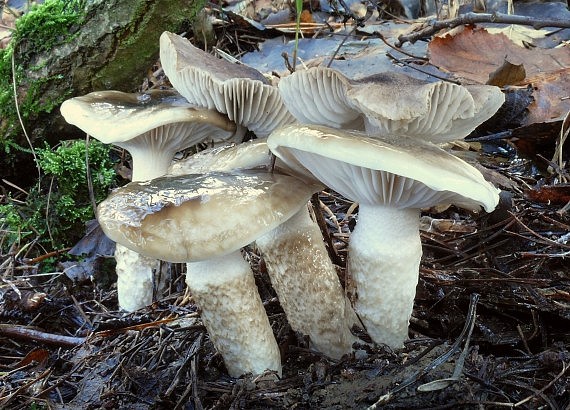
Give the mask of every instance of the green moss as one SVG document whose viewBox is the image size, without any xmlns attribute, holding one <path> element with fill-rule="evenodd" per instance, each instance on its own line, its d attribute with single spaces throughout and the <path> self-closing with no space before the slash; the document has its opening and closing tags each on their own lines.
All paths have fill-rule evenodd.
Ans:
<svg viewBox="0 0 570 410">
<path fill-rule="evenodd" d="M 70 40 L 70 29 L 81 22 L 84 16 L 85 0 L 48 0 L 44 3 L 35 7 L 16 21 L 16 29 L 11 44 L 15 44 L 19 47 L 25 47 L 35 53 L 50 50 L 54 45 Z"/>
<path fill-rule="evenodd" d="M 41 187 L 34 186 L 30 191 L 25 203 L 8 202 L 0 205 L 0 218 L 3 222 L 3 232 L 7 233 L 7 237 L 0 241 L 3 255 L 15 243 L 22 245 L 37 238 L 39 243 L 47 248 L 60 248 L 71 245 L 83 235 L 84 223 L 94 217 L 87 184 L 87 170 L 85 160 L 85 141 L 66 141 L 66 142 L 54 150 L 47 148 L 37 150 L 38 160 L 43 175 Z M 89 162 L 95 199 L 98 203 L 107 196 L 109 189 L 115 185 L 116 175 L 110 156 L 110 147 L 92 139 L 89 148 Z"/>
<path fill-rule="evenodd" d="M 164 31 L 175 31 L 179 29 L 183 22 L 187 23 L 193 21 L 198 12 L 203 8 L 207 0 L 197 0 L 189 2 L 148 2 L 140 1 L 125 3 L 126 11 L 121 6 L 114 11 L 119 13 L 123 12 L 130 14 L 130 24 L 114 34 L 114 40 L 117 45 L 113 61 L 109 61 L 92 79 L 92 89 L 107 89 L 112 87 L 109 83 L 110 78 L 117 84 L 127 84 L 133 81 L 130 74 L 123 68 L 137 66 L 132 61 L 146 61 L 149 67 L 158 57 L 159 35 Z"/>
</svg>

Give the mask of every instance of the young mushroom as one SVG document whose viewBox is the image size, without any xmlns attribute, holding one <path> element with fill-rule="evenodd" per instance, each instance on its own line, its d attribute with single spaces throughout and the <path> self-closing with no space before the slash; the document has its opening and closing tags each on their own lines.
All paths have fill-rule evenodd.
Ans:
<svg viewBox="0 0 570 410">
<path fill-rule="evenodd" d="M 215 57 L 195 47 L 186 39 L 178 35 L 165 31 L 160 38 L 160 57 L 163 68 L 173 86 L 190 102 L 199 106 L 214 109 L 225 114 L 238 125 L 243 126 L 254 132 L 259 137 L 266 137 L 274 128 L 294 122 L 294 118 L 284 106 L 277 88 L 270 85 L 261 73 L 254 69 L 243 65 L 234 64 Z"/>
<path fill-rule="evenodd" d="M 236 125 L 225 116 L 213 110 L 199 109 L 192 106 L 178 94 L 172 91 L 152 91 L 140 94 L 133 94 L 116 91 L 101 91 L 66 100 L 61 107 L 61 112 L 66 121 L 74 125 L 93 137 L 105 143 L 116 145 L 130 152 L 133 161 L 132 180 L 139 181 L 151 179 L 165 174 L 176 152 L 208 139 L 219 140 L 226 140 L 232 137 L 236 130 Z M 118 244 L 115 252 L 118 280 L 117 284 L 119 304 L 123 310 L 132 311 L 148 305 L 152 303 L 154 274 L 160 272 L 160 261 L 139 255 Z"/>
<path fill-rule="evenodd" d="M 327 253 L 319 227 L 310 217 L 305 206 L 301 206 L 299 211 L 277 227 L 258 237 L 256 243 L 264 258 L 269 276 L 290 324 L 294 330 L 309 336 L 312 348 L 336 360 L 352 350 L 352 343 L 355 339 L 350 332 L 351 324 L 356 322 L 352 308 L 347 303 L 335 269 Z M 214 172 L 232 172 L 238 169 L 266 167 L 270 167 L 271 163 L 270 151 L 264 139 L 257 139 L 236 145 L 219 147 L 206 150 L 174 163 L 169 169 L 169 174 L 178 175 Z M 280 172 L 287 173 L 287 167 L 278 159 L 274 167 Z M 321 187 L 312 185 L 315 190 Z M 320 306 L 314 310 L 312 306 Z"/>
<path fill-rule="evenodd" d="M 348 253 L 348 268 L 357 290 L 355 309 L 373 340 L 395 348 L 400 347 L 407 336 L 408 323 L 412 312 L 422 250 L 419 232 L 419 209 L 439 204 L 452 204 L 471 210 L 477 210 L 482 207 L 489 212 L 498 204 L 498 190 L 485 180 L 479 171 L 465 162 L 430 143 L 402 136 L 390 137 L 375 135 L 371 137 L 359 132 L 334 129 L 315 125 L 290 125 L 274 131 L 268 138 L 268 144 L 272 152 L 292 168 L 309 170 L 318 180 L 346 197 L 359 203 L 358 221 L 350 239 Z"/>
<path fill-rule="evenodd" d="M 463 138 L 495 113 L 504 101 L 504 95 L 498 87 L 483 85 L 462 86 L 443 81 L 429 83 L 403 74 L 392 72 L 381 73 L 353 81 L 334 69 L 322 67 L 315 67 L 307 70 L 297 71 L 289 76 L 282 78 L 278 86 L 285 104 L 298 121 L 304 124 L 326 125 L 334 128 L 353 129 L 381 135 L 402 135 L 424 139 L 436 143 L 441 143 Z"/>
</svg>

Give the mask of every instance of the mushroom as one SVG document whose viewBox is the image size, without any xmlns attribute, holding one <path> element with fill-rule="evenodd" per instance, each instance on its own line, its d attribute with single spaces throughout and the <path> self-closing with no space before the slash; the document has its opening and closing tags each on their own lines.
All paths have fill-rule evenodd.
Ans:
<svg viewBox="0 0 570 410">
<path fill-rule="evenodd" d="M 169 32 L 164 32 L 160 38 L 160 57 L 163 68 L 173 86 L 190 102 L 199 106 L 214 109 L 225 114 L 237 124 L 246 127 L 260 137 L 265 137 L 274 129 L 280 126 L 294 122 L 294 119 L 284 105 L 277 88 L 270 85 L 260 72 L 244 65 L 233 64 L 217 58 L 195 47 L 185 38 Z"/>
<path fill-rule="evenodd" d="M 164 175 L 176 152 L 209 139 L 217 141 L 230 139 L 236 131 L 236 125 L 225 116 L 216 111 L 193 106 L 176 92 L 167 90 L 155 90 L 144 93 L 134 94 L 117 91 L 101 91 L 65 100 L 61 107 L 61 112 L 68 123 L 75 125 L 93 137 L 105 143 L 116 145 L 130 152 L 133 162 L 133 181 L 142 181 Z"/>
<path fill-rule="evenodd" d="M 382 73 L 356 80 L 349 79 L 336 70 L 323 67 L 316 67 L 302 71 L 298 71 L 280 80 L 279 87 L 284 103 L 290 111 L 301 123 L 326 125 L 335 128 L 354 129 L 382 135 L 403 135 L 425 139 L 432 142 L 441 143 L 463 138 L 495 113 L 504 101 L 504 96 L 498 87 L 483 85 L 462 86 L 443 81 L 429 83 L 403 74 L 392 72 Z"/>
<path fill-rule="evenodd" d="M 66 100 L 61 107 L 61 112 L 67 122 L 75 125 L 93 137 L 105 143 L 113 144 L 125 149 L 131 154 L 133 165 L 132 180 L 137 181 L 150 179 L 165 174 L 176 152 L 210 138 L 216 140 L 228 140 L 234 133 L 237 127 L 225 116 L 212 110 L 199 109 L 192 106 L 178 94 L 172 91 L 152 91 L 140 94 L 133 94 L 116 91 L 101 91 Z M 119 305 L 128 312 L 152 304 L 153 292 L 153 274 L 161 271 L 159 261 L 138 255 L 118 244 L 115 251 Z"/>
<path fill-rule="evenodd" d="M 407 330 L 412 311 L 422 251 L 419 233 L 419 209 L 439 204 L 453 204 L 471 210 L 477 210 L 482 207 L 489 212 L 498 204 L 498 190 L 485 180 L 478 170 L 433 144 L 405 136 L 389 137 L 376 135 L 370 136 L 360 132 L 340 130 L 316 125 L 290 125 L 275 131 L 268 137 L 268 145 L 273 153 L 291 167 L 308 170 L 320 181 L 346 197 L 359 203 L 358 221 L 350 239 L 348 253 L 348 268 L 357 290 L 356 311 L 374 341 L 395 348 L 400 347 L 407 336 Z"/>
<path fill-rule="evenodd" d="M 264 258 L 273 287 L 285 312 L 292 329 L 309 336 L 312 347 L 316 350 L 336 359 L 351 351 L 354 339 L 349 328 L 355 321 L 354 312 L 346 300 L 335 269 L 327 253 L 319 226 L 310 218 L 306 207 L 299 203 L 300 209 L 297 213 L 277 227 L 258 237 L 256 243 Z M 271 163 L 270 153 L 265 140 L 257 139 L 240 144 L 214 148 L 206 150 L 174 163 L 169 169 L 169 174 L 178 175 L 214 172 L 232 172 L 238 169 L 262 167 L 269 167 Z M 276 168 L 280 171 L 287 173 L 286 166 L 277 160 Z M 313 186 L 315 191 L 321 186 Z"/>
<path fill-rule="evenodd" d="M 278 349 L 262 304 L 256 290 L 251 269 L 240 255 L 240 248 L 252 242 L 265 232 L 270 231 L 299 211 L 307 201 L 315 188 L 294 177 L 264 172 L 211 173 L 200 175 L 165 176 L 146 182 L 133 182 L 116 190 L 98 206 L 97 216 L 103 230 L 110 238 L 138 253 L 172 262 L 187 262 L 187 283 L 195 300 L 202 310 L 202 317 L 214 344 L 223 357 L 230 375 L 237 376 L 250 372 L 260 373 L 267 369 L 281 372 Z"/>
</svg>

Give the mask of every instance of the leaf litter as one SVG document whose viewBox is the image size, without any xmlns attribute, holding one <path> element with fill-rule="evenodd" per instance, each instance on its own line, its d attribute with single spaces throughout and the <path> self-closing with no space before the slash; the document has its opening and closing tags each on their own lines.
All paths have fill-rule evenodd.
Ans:
<svg viewBox="0 0 570 410">
<path fill-rule="evenodd" d="M 424 252 L 409 339 L 403 349 L 395 351 L 369 344 L 364 334 L 352 355 L 335 362 L 309 349 L 307 339 L 292 332 L 268 279 L 263 260 L 253 247 L 244 251 L 256 274 L 256 280 L 283 356 L 283 377 L 278 380 L 271 374 L 230 379 L 208 337 L 191 296 L 184 290 L 181 266 L 171 266 L 169 293 L 151 306 L 131 314 L 118 313 L 109 258 L 93 258 L 73 271 L 66 263 L 52 275 L 36 275 L 41 258 L 24 259 L 19 249 L 2 256 L 0 298 L 0 406 L 7 408 L 43 407 L 69 409 L 110 408 L 140 409 L 275 408 L 365 409 L 370 408 L 539 408 L 562 409 L 570 407 L 570 227 L 568 189 L 566 182 L 568 153 L 562 118 L 567 112 L 568 91 L 564 86 L 569 64 L 567 45 L 553 50 L 535 48 L 522 51 L 504 34 L 494 34 L 469 26 L 429 41 L 429 62 L 425 43 L 394 50 L 390 45 L 411 26 L 400 19 L 365 21 L 363 26 L 373 26 L 368 33 L 348 27 L 352 39 L 343 42 L 343 24 L 326 26 L 330 16 L 315 11 L 310 18 L 322 26 L 310 26 L 300 44 L 301 65 L 328 64 L 354 77 L 385 70 L 402 70 L 426 78 L 428 73 L 443 77 L 456 76 L 483 83 L 505 60 L 505 53 L 489 52 L 496 43 L 516 51 L 525 70 L 525 79 L 504 87 L 531 88 L 530 98 L 512 108 L 512 123 L 483 127 L 465 148 L 453 147 L 455 154 L 477 163 L 502 190 L 500 206 L 489 215 L 476 215 L 454 208 L 423 212 L 421 236 Z M 286 76 L 285 60 L 292 54 L 285 27 L 271 27 L 271 35 L 228 16 L 213 9 L 218 47 L 232 54 L 252 63 L 266 64 L 260 70 Z M 322 212 L 329 251 L 349 296 L 352 287 L 345 269 L 348 242 L 357 217 L 357 205 L 328 190 L 319 194 L 314 213 Z M 550 123 L 548 138 L 527 140 L 534 152 L 522 151 L 517 139 L 538 123 Z M 109 249 L 92 226 L 80 249 Z M 480 65 L 465 68 L 453 57 L 459 48 Z M 460 36 L 475 32 L 482 37 L 467 42 Z M 347 6 L 337 21 L 354 17 Z M 265 48 L 260 59 L 252 51 Z M 563 62 L 547 68 L 545 61 Z"/>
</svg>

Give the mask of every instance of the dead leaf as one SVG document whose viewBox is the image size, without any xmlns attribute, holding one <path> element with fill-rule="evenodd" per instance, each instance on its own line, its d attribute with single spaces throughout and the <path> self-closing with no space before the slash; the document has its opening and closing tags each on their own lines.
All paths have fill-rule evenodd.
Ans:
<svg viewBox="0 0 570 410">
<path fill-rule="evenodd" d="M 545 122 L 562 119 L 570 109 L 570 67 L 552 72 L 547 72 L 538 74 L 527 80 L 522 84 L 528 84 L 532 86 L 534 90 L 533 94 L 534 100 L 528 107 L 529 114 L 524 120 L 522 125 L 528 125 L 540 122 Z M 570 53 L 567 49 L 567 53 L 570 57 Z"/>
<path fill-rule="evenodd" d="M 38 363 L 41 367 L 45 367 L 46 364 L 49 357 L 49 351 L 43 348 L 39 348 L 29 352 L 18 364 L 17 362 L 16 368 L 22 367 L 34 362 Z"/>
<path fill-rule="evenodd" d="M 503 33 L 514 43 L 522 47 L 523 47 L 527 44 L 534 44 L 536 39 L 541 39 L 552 33 L 551 31 L 543 29 L 537 30 L 531 27 L 527 27 L 518 25 L 510 25 L 505 27 L 487 27 L 486 29 L 489 33 L 494 34 L 498 34 Z"/>
<path fill-rule="evenodd" d="M 525 196 L 530 200 L 541 203 L 562 205 L 566 204 L 570 202 L 570 184 L 558 184 L 554 185 L 545 185 L 538 188 L 533 189 L 525 191 Z"/>
<path fill-rule="evenodd" d="M 513 85 L 522 82 L 526 77 L 526 72 L 523 64 L 513 64 L 505 59 L 502 65 L 496 70 L 491 73 L 487 82 L 488 85 L 492 85 L 502 87 L 509 85 Z"/>
<path fill-rule="evenodd" d="M 455 220 L 451 219 L 436 219 L 426 215 L 420 218 L 420 230 L 427 232 L 431 232 L 444 233 L 448 232 L 463 233 L 471 233 L 476 232 L 477 229 L 475 225 L 466 221 Z"/>
<path fill-rule="evenodd" d="M 505 34 L 491 34 L 485 29 L 472 26 L 465 26 L 462 30 L 440 37 L 433 38 L 428 47 L 429 56 L 431 64 L 469 80 L 483 84 L 487 82 L 489 75 L 500 67 L 506 59 L 513 64 L 524 64 L 527 76 L 531 78 L 541 73 L 557 71 L 570 66 L 570 54 L 566 48 L 552 49 L 542 49 L 536 48 L 531 50 L 515 45 Z"/>
</svg>

